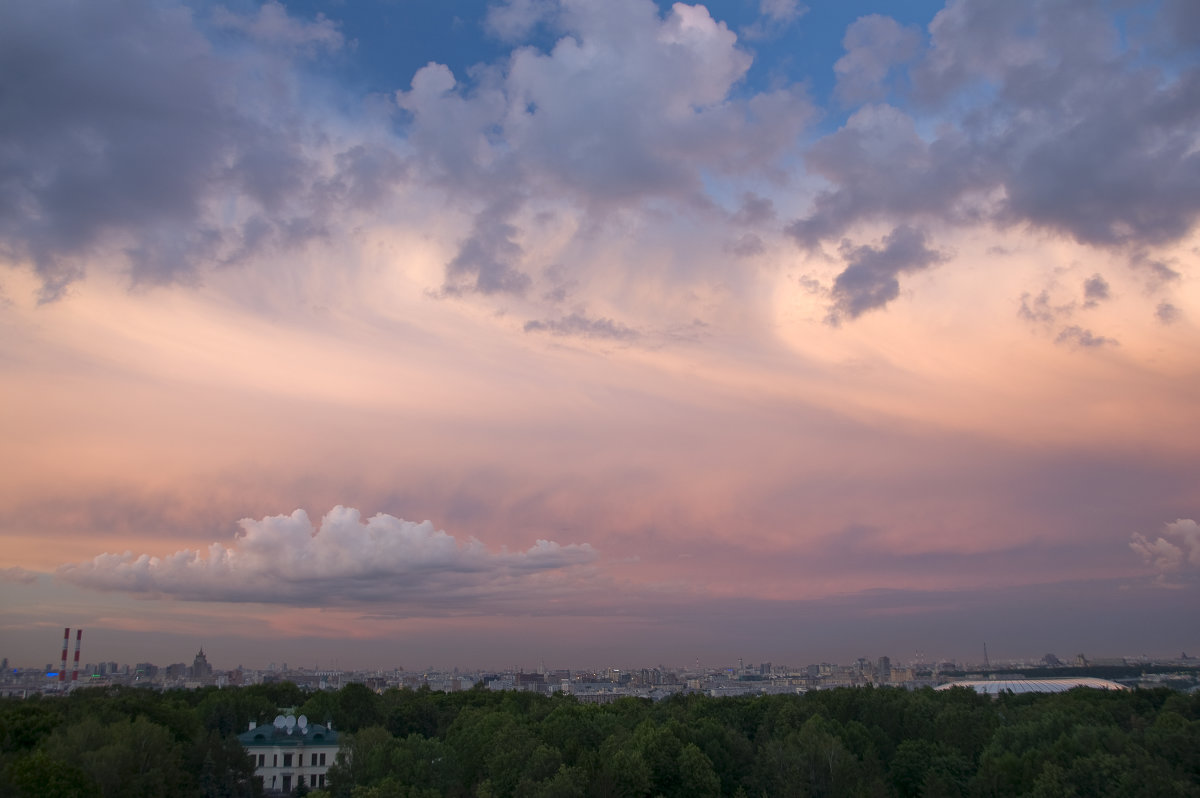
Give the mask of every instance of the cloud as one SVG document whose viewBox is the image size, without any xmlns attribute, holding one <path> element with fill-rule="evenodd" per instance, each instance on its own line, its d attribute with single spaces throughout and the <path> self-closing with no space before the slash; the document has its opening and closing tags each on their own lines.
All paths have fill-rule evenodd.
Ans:
<svg viewBox="0 0 1200 798">
<path fill-rule="evenodd" d="M 89 589 L 195 601 L 246 602 L 312 607 L 358 604 L 409 603 L 424 605 L 431 611 L 444 606 L 469 606 L 487 597 L 536 591 L 537 577 L 593 562 L 597 554 L 590 545 L 539 540 L 525 552 L 492 551 L 473 537 L 461 542 L 427 522 L 415 523 L 381 513 L 363 522 L 357 509 L 337 506 L 315 528 L 305 511 L 239 522 L 241 533 L 229 547 L 215 542 L 206 550 L 183 550 L 166 557 L 104 553 L 88 561 L 62 565 L 57 577 Z"/>
<path fill-rule="evenodd" d="M 727 246 L 727 250 L 740 257 L 752 257 L 764 253 L 766 248 L 760 236 L 752 233 L 748 233 L 742 235 L 734 242 Z"/>
<path fill-rule="evenodd" d="M 1101 301 L 1105 301 L 1111 298 L 1111 293 L 1109 283 L 1098 273 L 1084 281 L 1083 285 L 1084 295 L 1084 307 L 1089 308 L 1096 307 Z"/>
<path fill-rule="evenodd" d="M 925 235 L 921 230 L 907 226 L 899 226 L 884 238 L 882 248 L 867 246 L 854 246 L 844 241 L 840 252 L 849 265 L 835 278 L 832 294 L 834 302 L 828 319 L 835 324 L 843 317 L 855 318 L 867 311 L 883 307 L 899 295 L 898 275 L 923 269 L 945 260 L 943 254 L 926 246 Z"/>
<path fill-rule="evenodd" d="M 1200 218 L 1200 155 L 1193 132 L 1200 126 L 1200 105 L 1195 100 L 1200 71 L 1190 59 L 1121 33 L 1107 9 L 1097 4 L 952 2 L 929 25 L 929 44 L 907 66 L 909 107 L 927 123 L 918 130 L 904 111 L 888 106 L 868 106 L 855 112 L 841 129 L 816 142 L 805 156 L 809 169 L 829 182 L 788 231 L 805 247 L 842 236 L 860 222 L 913 223 L 928 219 L 954 224 L 1026 225 L 1089 245 L 1133 254 L 1140 248 L 1175 244 L 1191 234 Z M 912 38 L 902 38 L 899 26 L 878 19 L 849 31 L 843 93 L 864 98 L 880 97 L 879 80 L 910 54 Z M 857 36 L 890 43 L 881 52 L 858 47 Z"/>
<path fill-rule="evenodd" d="M 258 10 L 257 16 L 239 15 L 223 7 L 217 7 L 213 13 L 213 22 L 219 27 L 244 33 L 258 42 L 293 49 L 312 51 L 319 49 L 335 51 L 343 47 L 344 41 L 336 23 L 319 13 L 313 22 L 305 22 L 289 16 L 283 4 L 275 0 L 267 0 Z"/>
<path fill-rule="evenodd" d="M 1178 281 L 1182 274 L 1162 259 L 1152 257 L 1144 250 L 1140 250 L 1133 253 L 1130 264 L 1134 269 L 1147 273 L 1147 285 L 1151 290 L 1156 289 L 1166 284 Z"/>
<path fill-rule="evenodd" d="M 1200 527 L 1195 520 L 1188 519 L 1179 519 L 1165 524 L 1162 535 L 1152 540 L 1138 532 L 1131 535 L 1130 548 L 1140 556 L 1146 564 L 1157 572 L 1160 583 L 1165 583 L 1167 575 L 1195 567 L 1200 567 Z"/>
<path fill-rule="evenodd" d="M 763 197 L 751 192 L 743 192 L 739 208 L 732 218 L 737 225 L 755 226 L 774 222 L 777 216 L 773 201 L 769 198 Z"/>
<path fill-rule="evenodd" d="M 510 221 L 514 208 L 510 201 L 493 206 L 475 217 L 471 234 L 461 243 L 458 253 L 446 266 L 446 276 L 443 290 L 451 294 L 460 294 L 464 292 L 477 292 L 483 294 L 524 294 L 531 284 L 531 277 L 517 269 L 523 250 L 514 240 L 519 231 Z"/>
<path fill-rule="evenodd" d="M 524 326 L 524 332 L 547 332 L 556 336 L 578 337 L 619 341 L 629 341 L 639 337 L 638 331 L 607 318 L 591 318 L 580 312 L 574 312 L 559 319 L 541 320 L 530 320 Z"/>
<path fill-rule="evenodd" d="M 1035 297 L 1027 292 L 1022 294 L 1018 316 L 1026 321 L 1046 327 L 1050 327 L 1059 321 L 1068 318 L 1074 313 L 1075 304 L 1071 302 L 1059 305 L 1053 305 L 1048 290 L 1043 290 Z"/>
<path fill-rule="evenodd" d="M 18 566 L 10 567 L 0 568 L 0 580 L 17 584 L 31 584 L 35 582 L 38 576 L 37 572 L 31 571 Z"/>
<path fill-rule="evenodd" d="M 778 22 L 791 22 L 797 20 L 808 11 L 808 7 L 797 0 L 760 0 L 760 13 L 770 20 Z"/>
<path fill-rule="evenodd" d="M 1112 338 L 1096 335 L 1089 330 L 1076 325 L 1071 325 L 1062 329 L 1055 339 L 1055 343 L 1069 345 L 1081 348 L 1097 348 L 1105 346 L 1118 346 L 1118 341 Z"/>
<path fill-rule="evenodd" d="M 886 96 L 887 90 L 886 80 L 895 68 L 911 61 L 918 55 L 922 42 L 921 30 L 913 26 L 903 26 L 890 17 L 874 14 L 859 18 L 849 26 L 843 40 L 846 54 L 835 63 L 834 68 L 837 78 L 835 93 L 845 102 L 877 101 Z"/>
<path fill-rule="evenodd" d="M 975 222 L 987 213 L 987 186 L 994 182 L 996 166 L 972 150 L 970 141 L 963 134 L 949 130 L 932 143 L 919 134 L 914 117 L 900 108 L 886 104 L 866 105 L 853 113 L 841 129 L 815 142 L 804 155 L 807 169 L 830 183 L 830 187 L 817 193 L 809 214 L 787 225 L 786 232 L 805 248 L 814 249 L 823 241 L 842 236 L 851 227 L 863 221 L 927 219 L 938 224 Z"/>
<path fill-rule="evenodd" d="M 523 21 L 552 15 L 558 38 L 551 48 L 518 47 L 506 58 L 457 77 L 445 64 L 430 63 L 416 73 L 408 90 L 397 92 L 396 102 L 405 113 L 404 136 L 412 152 L 410 175 L 441 191 L 451 206 L 481 217 L 448 268 L 447 283 L 458 284 L 462 275 L 487 274 L 487 265 L 502 264 L 501 274 L 539 272 L 506 243 L 524 239 L 522 211 L 532 205 L 531 216 L 548 209 L 577 221 L 578 238 L 589 237 L 629 210 L 644 210 L 651 202 L 658 218 L 717 209 L 708 184 L 712 179 L 751 180 L 779 170 L 779 160 L 794 150 L 797 136 L 814 112 L 801 86 L 761 92 L 744 91 L 743 84 L 753 57 L 739 46 L 736 34 L 700 5 L 676 4 L 664 13 L 649 0 L 616 0 L 607 4 L 565 0 L 557 3 L 509 3 L 493 7 L 493 23 L 502 20 L 506 37 L 529 29 Z M 499 216 L 507 229 L 496 228 Z"/>
<path fill-rule="evenodd" d="M 1043 289 L 1036 297 L 1028 292 L 1022 294 L 1017 316 L 1049 334 L 1059 325 L 1064 324 L 1055 335 L 1055 343 L 1083 349 L 1120 345 L 1115 338 L 1095 334 L 1091 330 L 1076 324 L 1066 324 L 1075 314 L 1079 306 L 1075 301 L 1053 304 L 1048 290 Z M 1085 281 L 1083 309 L 1095 308 L 1100 301 L 1110 299 L 1109 284 L 1097 273 Z"/>
<path fill-rule="evenodd" d="M 336 21 L 288 12 L 280 2 L 212 8 L 141 0 L 110 8 L 52 0 L 48 4 L 4 6 L 0 14 L 0 118 L 6 140 L 0 160 L 0 257 L 37 270 L 43 300 L 59 298 L 88 268 L 123 270 L 135 286 L 202 284 L 213 270 L 237 267 L 270 268 L 310 244 L 355 246 L 363 229 L 420 225 L 444 252 L 442 290 L 445 294 L 539 298 L 558 287 L 540 284 L 549 260 L 571 264 L 561 284 L 613 285 L 581 278 L 583 269 L 640 269 L 619 257 L 598 263 L 560 253 L 590 250 L 631 212 L 654 211 L 640 238 L 655 246 L 721 207 L 712 180 L 729 181 L 737 196 L 767 176 L 778 182 L 814 109 L 799 85 L 754 92 L 744 85 L 752 59 L 735 34 L 702 6 L 679 4 L 664 10 L 649 0 L 510 2 L 492 7 L 493 32 L 515 41 L 546 20 L 557 42 L 523 47 L 458 75 L 436 62 L 417 70 L 389 111 L 332 100 L 329 83 L 311 72 L 348 43 Z M 538 258 L 546 245 L 530 243 L 537 219 L 551 216 L 573 231 L 549 259 Z M 713 260 L 681 257 L 670 279 L 687 283 Z M 772 201 L 761 196 L 737 224 L 768 224 Z M 802 7 L 786 2 L 764 5 L 764 13 L 779 22 L 794 19 Z M 445 210 L 436 233 L 420 217 L 429 206 Z M 713 231 L 713 252 L 739 236 Z M 748 237 L 738 251 L 758 249 Z"/>
<path fill-rule="evenodd" d="M 539 24 L 552 17 L 556 11 L 556 2 L 552 0 L 507 0 L 489 5 L 484 22 L 485 28 L 499 39 L 509 42 L 519 41 L 528 35 Z"/>
<path fill-rule="evenodd" d="M 1182 312 L 1174 305 L 1168 301 L 1164 300 L 1158 304 L 1155 313 L 1156 318 L 1163 324 L 1171 324 L 1179 320 L 1182 316 Z"/>
<path fill-rule="evenodd" d="M 266 3 L 252 18 L 217 9 L 213 22 L 251 35 L 258 47 L 222 47 L 207 39 L 189 7 L 173 2 L 82 3 L 48 0 L 44 3 L 0 4 L 0 130 L 4 130 L 0 159 L 0 257 L 32 265 L 42 282 L 41 299 L 54 300 L 93 263 L 116 262 L 127 268 L 134 283 L 198 282 L 205 268 L 237 264 L 269 248 L 286 248 L 326 233 L 330 221 L 324 186 L 339 185 L 340 168 L 324 162 L 333 141 L 327 120 L 302 101 L 298 73 L 289 52 L 337 49 L 342 38 L 328 19 L 305 22 L 289 17 L 279 3 Z M 348 152 L 362 142 L 349 141 Z"/>
<path fill-rule="evenodd" d="M 767 39 L 781 34 L 810 10 L 808 6 L 798 0 L 760 0 L 759 7 L 760 18 L 740 31 L 746 39 L 753 40 Z"/>
<path fill-rule="evenodd" d="M 408 138 L 418 145 L 420 160 L 435 173 L 474 182 L 469 191 L 478 192 L 493 184 L 511 186 L 514 180 L 570 192 L 588 202 L 616 202 L 646 194 L 696 194 L 701 188 L 699 168 L 720 167 L 720 159 L 757 162 L 791 142 L 781 141 L 771 146 L 757 133 L 751 119 L 778 116 L 777 101 L 764 94 L 746 104 L 727 99 L 732 88 L 748 71 L 751 56 L 736 47 L 736 36 L 701 7 L 678 4 L 662 19 L 653 3 L 641 0 L 604 3 L 562 2 L 558 21 L 565 33 L 548 53 L 529 47 L 517 49 L 502 69 L 479 72 L 473 85 L 461 85 L 446 66 L 432 63 L 416 74 L 410 91 L 397 94 L 398 104 L 413 116 Z"/>
<path fill-rule="evenodd" d="M 1200 45 L 1200 6 L 1190 0 L 1163 0 L 1156 20 L 1158 24 L 1156 32 L 1161 40 L 1174 52 L 1189 52 L 1193 54 Z"/>
</svg>

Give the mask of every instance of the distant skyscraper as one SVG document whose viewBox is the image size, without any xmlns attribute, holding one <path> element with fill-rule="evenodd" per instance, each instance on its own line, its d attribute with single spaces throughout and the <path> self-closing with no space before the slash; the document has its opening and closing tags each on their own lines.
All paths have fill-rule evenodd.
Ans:
<svg viewBox="0 0 1200 798">
<path fill-rule="evenodd" d="M 212 668 L 208 661 L 202 647 L 194 659 L 191 671 L 191 675 L 193 679 L 207 679 L 212 677 Z"/>
</svg>

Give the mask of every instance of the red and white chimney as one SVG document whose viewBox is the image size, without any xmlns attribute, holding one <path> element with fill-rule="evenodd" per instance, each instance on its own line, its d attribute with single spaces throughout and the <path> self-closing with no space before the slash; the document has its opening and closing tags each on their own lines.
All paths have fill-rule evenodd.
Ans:
<svg viewBox="0 0 1200 798">
<path fill-rule="evenodd" d="M 64 637 L 62 649 L 61 666 L 58 676 L 60 682 L 65 682 L 66 676 L 70 627 L 64 628 Z"/>
<path fill-rule="evenodd" d="M 72 675 L 72 687 L 77 683 L 79 666 L 82 629 L 78 629 L 77 632 L 74 656 L 74 669 Z M 64 652 L 64 659 L 65 657 L 65 650 Z"/>
</svg>

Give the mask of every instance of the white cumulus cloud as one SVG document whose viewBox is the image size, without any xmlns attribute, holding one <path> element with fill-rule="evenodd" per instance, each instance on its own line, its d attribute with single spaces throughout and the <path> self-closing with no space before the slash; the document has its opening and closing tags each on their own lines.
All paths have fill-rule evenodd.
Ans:
<svg viewBox="0 0 1200 798">
<path fill-rule="evenodd" d="M 492 551 L 474 537 L 461 541 L 427 521 L 418 523 L 380 513 L 364 521 L 358 509 L 336 506 L 315 526 L 305 511 L 238 522 L 242 531 L 232 544 L 212 543 L 207 550 L 187 549 L 165 556 L 103 553 L 88 561 L 60 566 L 57 575 L 70 582 L 93 589 L 201 601 L 239 601 L 309 606 L 419 602 L 435 612 L 438 606 L 462 607 L 486 598 L 530 590 L 539 575 L 593 562 L 597 552 L 588 544 L 563 544 L 541 539 L 524 552 Z"/>
<path fill-rule="evenodd" d="M 1130 547 L 1143 558 L 1146 564 L 1152 567 L 1158 572 L 1160 579 L 1165 579 L 1166 574 L 1182 570 L 1189 566 L 1200 566 L 1200 524 L 1191 519 L 1180 519 L 1164 524 L 1163 534 L 1152 540 L 1139 533 L 1134 533 L 1131 538 Z"/>
</svg>

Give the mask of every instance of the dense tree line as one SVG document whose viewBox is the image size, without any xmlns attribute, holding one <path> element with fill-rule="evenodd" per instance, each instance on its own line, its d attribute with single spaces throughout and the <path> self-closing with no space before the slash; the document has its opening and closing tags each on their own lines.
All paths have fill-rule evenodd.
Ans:
<svg viewBox="0 0 1200 798">
<path fill-rule="evenodd" d="M 724 698 L 682 695 L 657 703 L 627 697 L 603 706 L 580 703 L 568 696 L 473 690 L 451 694 L 393 689 L 378 695 L 360 684 L 335 692 L 305 693 L 289 683 L 235 689 L 157 692 L 141 689 L 83 689 L 64 697 L 0 701 L 0 794 L 15 796 L 192 796 L 236 798 L 261 794 L 235 736 L 252 720 L 269 723 L 280 707 L 296 707 L 316 722 L 331 721 L 343 734 L 343 755 L 330 772 L 330 789 L 310 792 L 309 798 L 434 798 L 440 796 L 547 798 L 642 796 L 649 798 L 864 796 L 915 798 L 1026 796 L 1200 796 L 1200 697 L 1165 690 L 1109 692 L 1082 689 L 1055 695 L 1004 695 L 994 699 L 963 689 L 943 692 L 851 687 L 792 696 Z"/>
</svg>

